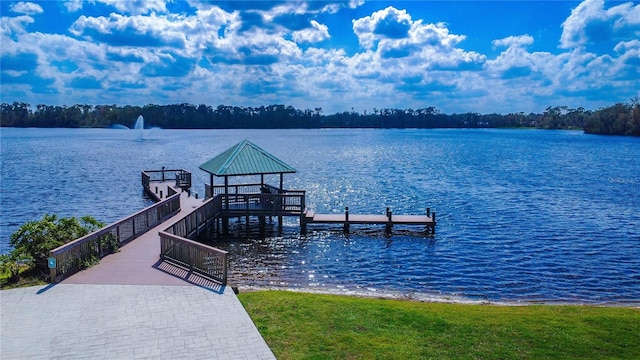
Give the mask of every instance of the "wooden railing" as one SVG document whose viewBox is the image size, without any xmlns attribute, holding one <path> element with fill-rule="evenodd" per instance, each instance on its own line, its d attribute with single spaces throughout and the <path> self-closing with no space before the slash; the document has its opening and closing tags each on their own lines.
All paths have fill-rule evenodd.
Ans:
<svg viewBox="0 0 640 360">
<path fill-rule="evenodd" d="M 186 268 L 203 276 L 219 282 L 224 286 L 227 282 L 227 274 L 228 256 L 226 251 L 189 240 L 196 238 L 201 232 L 206 230 L 220 216 L 221 204 L 220 196 L 210 199 L 163 231 L 159 232 L 161 247 L 160 258 L 164 260 Z"/>
<path fill-rule="evenodd" d="M 190 213 L 186 215 L 164 231 L 171 234 L 185 238 L 192 239 L 196 238 L 200 233 L 208 228 L 212 222 L 219 218 L 221 209 L 221 199 L 218 197 L 208 200 Z"/>
<path fill-rule="evenodd" d="M 142 171 L 141 175 L 143 188 L 158 201 L 160 199 L 157 194 L 151 191 L 151 182 L 163 182 L 171 180 L 175 181 L 174 188 L 180 188 L 187 189 L 191 187 L 191 173 L 182 169 L 170 169 L 168 170 L 164 169 L 162 170 L 150 170 Z"/>
<path fill-rule="evenodd" d="M 55 282 L 81 269 L 112 252 L 122 245 L 138 237 L 173 216 L 180 211 L 180 195 L 175 193 L 167 199 L 144 209 L 126 218 L 116 222 L 101 229 L 50 251 L 49 257 L 55 259 L 55 267 L 50 269 L 50 281 Z"/>
<path fill-rule="evenodd" d="M 281 216 L 301 215 L 305 208 L 305 194 L 302 190 L 301 192 L 276 194 L 237 194 L 219 195 L 215 198 L 220 198 L 222 213 L 229 216 L 241 216 L 250 213 L 250 215 Z"/>
<path fill-rule="evenodd" d="M 288 190 L 282 189 L 266 184 L 249 184 L 229 185 L 226 190 L 224 186 L 214 186 L 212 190 L 211 185 L 205 184 L 205 193 L 207 198 L 211 198 L 212 196 L 221 197 L 222 209 L 226 216 L 243 215 L 248 211 L 253 215 L 298 215 L 302 214 L 306 207 L 305 200 L 306 191 L 302 190 Z"/>
<path fill-rule="evenodd" d="M 227 282 L 227 275 L 228 261 L 227 252 L 163 231 L 160 232 L 161 251 L 160 255 L 161 259 L 189 269 L 190 271 L 219 282 L 225 286 Z"/>
</svg>

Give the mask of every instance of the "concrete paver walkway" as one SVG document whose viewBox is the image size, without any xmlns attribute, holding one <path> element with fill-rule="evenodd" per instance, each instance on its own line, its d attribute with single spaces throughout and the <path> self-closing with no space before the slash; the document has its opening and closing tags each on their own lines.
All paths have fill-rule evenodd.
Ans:
<svg viewBox="0 0 640 360">
<path fill-rule="evenodd" d="M 227 287 L 222 295 L 197 286 L 59 284 L 49 288 L 33 287 L 1 291 L 1 331 L 0 358 L 4 360 L 15 359 L 275 359 L 272 353 L 233 292 Z"/>
<path fill-rule="evenodd" d="M 203 202 L 185 194 L 181 198 L 181 212 L 166 222 L 122 247 L 120 252 L 104 257 L 98 265 L 78 273 L 53 286 L 14 289 L 0 291 L 0 359 L 262 359 L 276 359 L 232 290 L 159 260 L 160 249 L 158 231 L 166 228 Z"/>
</svg>

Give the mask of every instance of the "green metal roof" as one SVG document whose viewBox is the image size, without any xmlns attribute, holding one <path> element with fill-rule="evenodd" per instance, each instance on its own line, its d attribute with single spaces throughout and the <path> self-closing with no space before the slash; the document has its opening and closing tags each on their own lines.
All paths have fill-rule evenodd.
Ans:
<svg viewBox="0 0 640 360">
<path fill-rule="evenodd" d="M 217 176 L 227 176 L 250 175 L 267 174 L 290 173 L 296 172 L 295 169 L 259 147 L 248 140 L 244 140 L 203 164 L 199 168 L 207 172 Z"/>
</svg>

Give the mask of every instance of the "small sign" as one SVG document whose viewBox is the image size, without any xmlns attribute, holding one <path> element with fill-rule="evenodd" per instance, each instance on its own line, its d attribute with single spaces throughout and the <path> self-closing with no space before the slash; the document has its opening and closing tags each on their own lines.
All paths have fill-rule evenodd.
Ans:
<svg viewBox="0 0 640 360">
<path fill-rule="evenodd" d="M 48 266 L 51 270 L 52 269 L 56 268 L 56 258 L 48 258 Z"/>
</svg>

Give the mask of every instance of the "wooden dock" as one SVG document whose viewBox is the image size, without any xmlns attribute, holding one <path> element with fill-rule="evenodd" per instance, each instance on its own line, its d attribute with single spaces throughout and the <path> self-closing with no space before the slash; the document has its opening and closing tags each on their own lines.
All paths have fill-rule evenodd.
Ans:
<svg viewBox="0 0 640 360">
<path fill-rule="evenodd" d="M 435 229 L 436 221 L 435 212 L 432 213 L 428 207 L 425 215 L 394 215 L 388 207 L 385 214 L 350 214 L 347 206 L 344 213 L 324 214 L 317 214 L 313 211 L 307 209 L 301 219 L 301 226 L 304 233 L 307 224 L 343 224 L 345 234 L 349 232 L 351 224 L 358 224 L 373 225 L 377 224 L 384 225 L 387 233 L 391 233 L 392 229 L 394 225 L 425 225 L 427 232 L 435 233 Z"/>
</svg>

